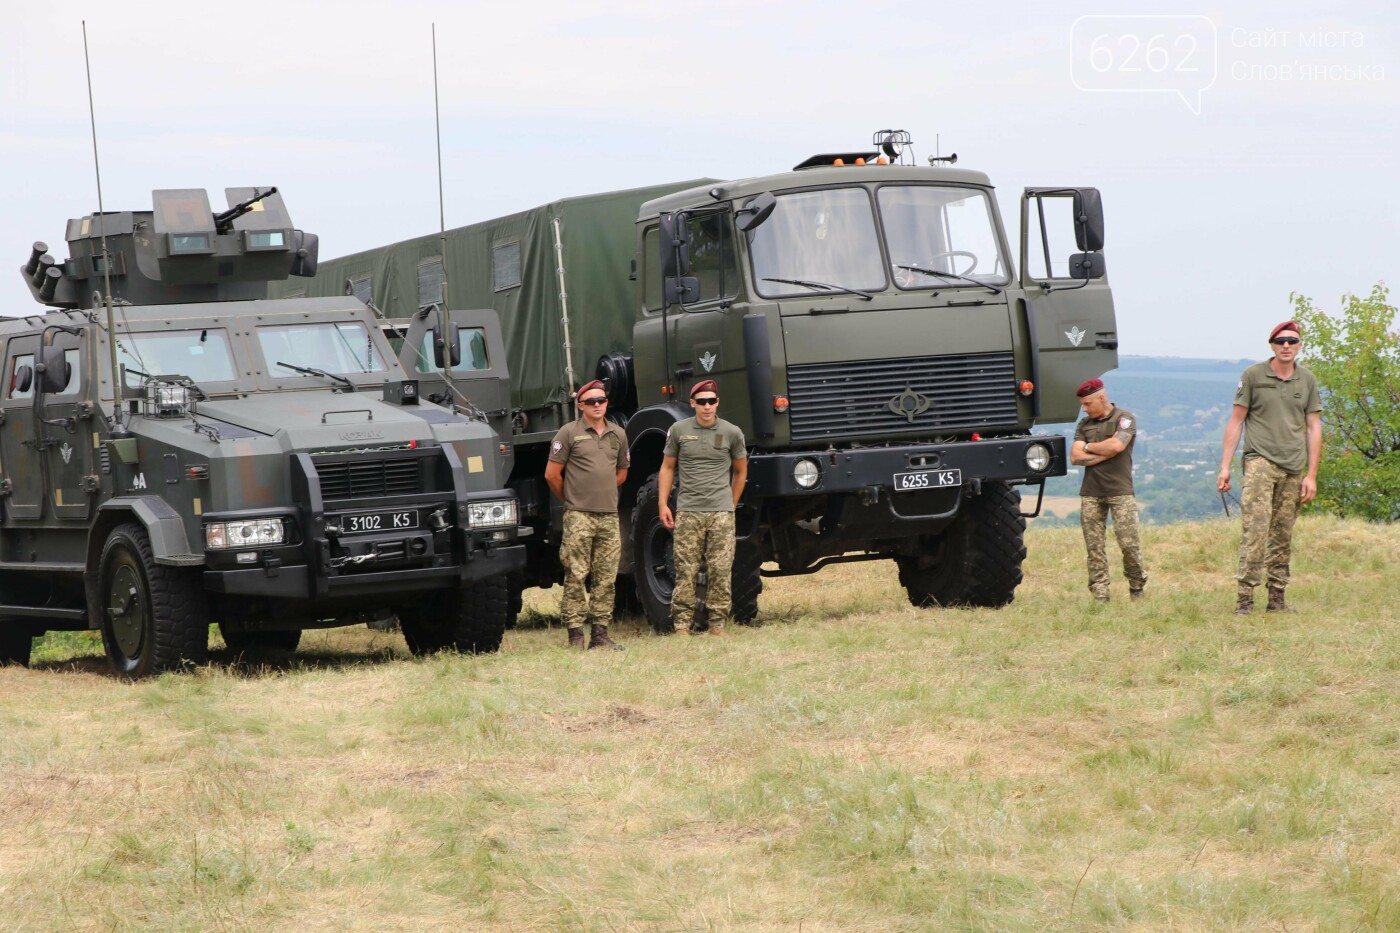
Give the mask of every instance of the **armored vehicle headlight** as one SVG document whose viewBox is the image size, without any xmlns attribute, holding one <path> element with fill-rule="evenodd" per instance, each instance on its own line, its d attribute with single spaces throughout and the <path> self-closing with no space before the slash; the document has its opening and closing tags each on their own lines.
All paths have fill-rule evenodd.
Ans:
<svg viewBox="0 0 1400 933">
<path fill-rule="evenodd" d="M 159 417 L 180 417 L 189 409 L 191 394 L 188 387 L 180 384 L 160 383 L 151 384 L 150 391 L 155 409 L 155 414 Z"/>
<path fill-rule="evenodd" d="M 794 465 L 793 474 L 795 482 L 803 489 L 810 489 L 816 486 L 820 477 L 820 468 L 816 461 L 809 459 L 801 459 Z"/>
<path fill-rule="evenodd" d="M 473 529 L 478 529 L 517 525 L 517 504 L 515 498 L 505 500 L 493 500 L 468 503 L 468 525 Z"/>
<path fill-rule="evenodd" d="M 210 549 L 241 548 L 280 544 L 285 541 L 285 526 L 280 518 L 220 522 L 212 522 L 205 525 L 206 547 Z"/>
<path fill-rule="evenodd" d="M 1029 445 L 1025 453 L 1025 461 L 1030 470 L 1037 473 L 1045 471 L 1049 467 L 1051 460 L 1051 452 L 1047 446 L 1039 443 Z"/>
</svg>

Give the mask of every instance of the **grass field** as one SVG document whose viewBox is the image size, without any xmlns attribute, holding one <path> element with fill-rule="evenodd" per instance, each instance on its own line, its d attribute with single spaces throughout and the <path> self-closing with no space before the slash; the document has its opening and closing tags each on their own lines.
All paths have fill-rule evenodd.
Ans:
<svg viewBox="0 0 1400 933">
<path fill-rule="evenodd" d="M 1400 608 L 1400 529 L 1307 518 L 1298 527 L 1293 616 L 1232 616 L 1235 526 L 1224 522 L 1143 528 L 1150 599 L 1096 606 L 1087 597 L 1078 528 L 1031 530 L 1026 583 L 1004 611 L 918 611 L 908 606 L 888 564 L 843 565 L 806 578 L 771 581 L 761 603 L 765 624 L 729 639 L 656 637 L 624 624 L 625 653 L 568 654 L 551 620 L 558 590 L 530 594 L 529 627 L 509 633 L 501 655 L 409 660 L 398 636 L 357 630 L 311 634 L 291 665 L 248 669 L 220 655 L 204 670 L 130 685 L 106 677 L 99 645 L 83 635 L 44 643 L 34 669 L 0 669 L 0 926 L 7 930 L 458 930 L 1400 930 Z"/>
</svg>

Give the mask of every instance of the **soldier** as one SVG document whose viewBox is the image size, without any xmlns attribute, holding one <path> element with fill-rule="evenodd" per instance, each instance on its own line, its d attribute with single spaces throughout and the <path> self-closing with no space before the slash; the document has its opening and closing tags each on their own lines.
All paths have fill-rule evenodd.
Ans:
<svg viewBox="0 0 1400 933">
<path fill-rule="evenodd" d="M 1109 602 L 1109 570 L 1106 552 L 1106 525 L 1110 512 L 1132 600 L 1143 599 L 1147 577 L 1143 565 L 1139 540 L 1138 513 L 1133 489 L 1132 450 L 1137 432 L 1136 417 L 1109 401 L 1101 379 L 1089 379 L 1076 392 L 1086 416 L 1078 423 L 1071 451 L 1071 462 L 1085 467 L 1081 490 L 1081 525 L 1088 555 L 1089 588 L 1097 602 Z"/>
<path fill-rule="evenodd" d="M 621 545 L 618 515 L 618 487 L 625 481 L 631 460 L 626 435 L 620 427 L 606 421 L 607 397 L 603 383 L 596 379 L 582 386 L 576 395 L 582 416 L 559 430 L 552 441 L 544 478 L 552 491 L 565 505 L 560 559 L 566 571 L 561 609 L 570 648 L 584 649 L 584 622 L 592 621 L 588 648 L 623 648 L 609 637 L 608 624 L 612 616 Z M 585 580 L 592 576 L 591 595 L 585 588 Z"/>
<path fill-rule="evenodd" d="M 703 556 L 707 566 L 708 587 L 706 603 L 710 611 L 710 633 L 719 636 L 728 635 L 723 626 L 731 611 L 731 574 L 735 542 L 734 512 L 746 482 L 747 454 L 742 430 L 717 416 L 719 400 L 716 381 L 704 379 L 692 388 L 689 400 L 695 416 L 673 424 L 668 433 L 659 478 L 660 517 L 665 527 L 674 529 L 674 561 L 676 582 L 671 605 L 671 619 L 677 634 L 690 634 L 694 611 L 696 577 Z M 669 496 L 678 468 L 681 483 L 675 517 L 669 507 Z"/>
<path fill-rule="evenodd" d="M 1243 526 L 1239 555 L 1236 615 L 1252 612 L 1254 590 L 1267 573 L 1268 597 L 1266 612 L 1293 612 L 1284 599 L 1290 576 L 1291 537 L 1299 506 L 1314 499 L 1321 448 L 1321 403 L 1316 377 L 1296 361 L 1302 344 L 1299 325 L 1290 319 L 1273 328 L 1269 340 L 1273 358 L 1246 368 L 1237 386 L 1232 414 L 1225 431 L 1221 464 L 1216 486 L 1223 493 L 1231 489 L 1231 469 L 1235 449 L 1244 430 L 1243 466 L 1244 486 L 1241 506 Z"/>
</svg>

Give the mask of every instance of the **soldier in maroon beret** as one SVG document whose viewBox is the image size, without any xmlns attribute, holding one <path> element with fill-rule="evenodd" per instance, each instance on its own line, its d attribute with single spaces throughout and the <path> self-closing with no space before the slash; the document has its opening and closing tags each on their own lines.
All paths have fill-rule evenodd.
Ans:
<svg viewBox="0 0 1400 933">
<path fill-rule="evenodd" d="M 1102 380 L 1090 379 L 1081 385 L 1076 393 L 1086 417 L 1078 423 L 1071 451 L 1071 463 L 1085 467 L 1080 491 L 1081 499 L 1080 521 L 1088 555 L 1089 587 L 1096 601 L 1108 602 L 1110 588 L 1106 544 L 1107 521 L 1111 514 L 1132 599 L 1142 599 L 1147 578 L 1143 565 L 1139 535 L 1138 512 L 1133 489 L 1132 450 L 1138 429 L 1135 415 L 1109 402 Z"/>
</svg>

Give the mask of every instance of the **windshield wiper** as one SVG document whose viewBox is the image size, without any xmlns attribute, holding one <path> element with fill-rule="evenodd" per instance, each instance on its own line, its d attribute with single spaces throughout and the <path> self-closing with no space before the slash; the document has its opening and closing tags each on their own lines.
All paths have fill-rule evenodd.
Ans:
<svg viewBox="0 0 1400 933">
<path fill-rule="evenodd" d="M 1001 294 L 1001 289 L 969 277 L 958 274 L 929 269 L 917 266 L 905 264 L 896 264 L 896 268 L 902 269 L 921 274 L 938 277 L 948 280 L 961 281 L 976 286 L 988 289 L 992 294 Z"/>
<path fill-rule="evenodd" d="M 299 366 L 279 361 L 276 365 L 284 367 L 305 375 L 316 376 L 337 381 L 345 384 L 347 392 L 356 392 L 356 386 L 353 382 L 344 376 L 313 368 Z"/>
<path fill-rule="evenodd" d="M 808 280 L 803 280 L 769 277 L 764 277 L 762 281 L 796 285 L 804 287 L 827 290 L 856 295 L 867 301 L 873 300 L 874 295 L 866 291 L 844 286 Z"/>
</svg>

